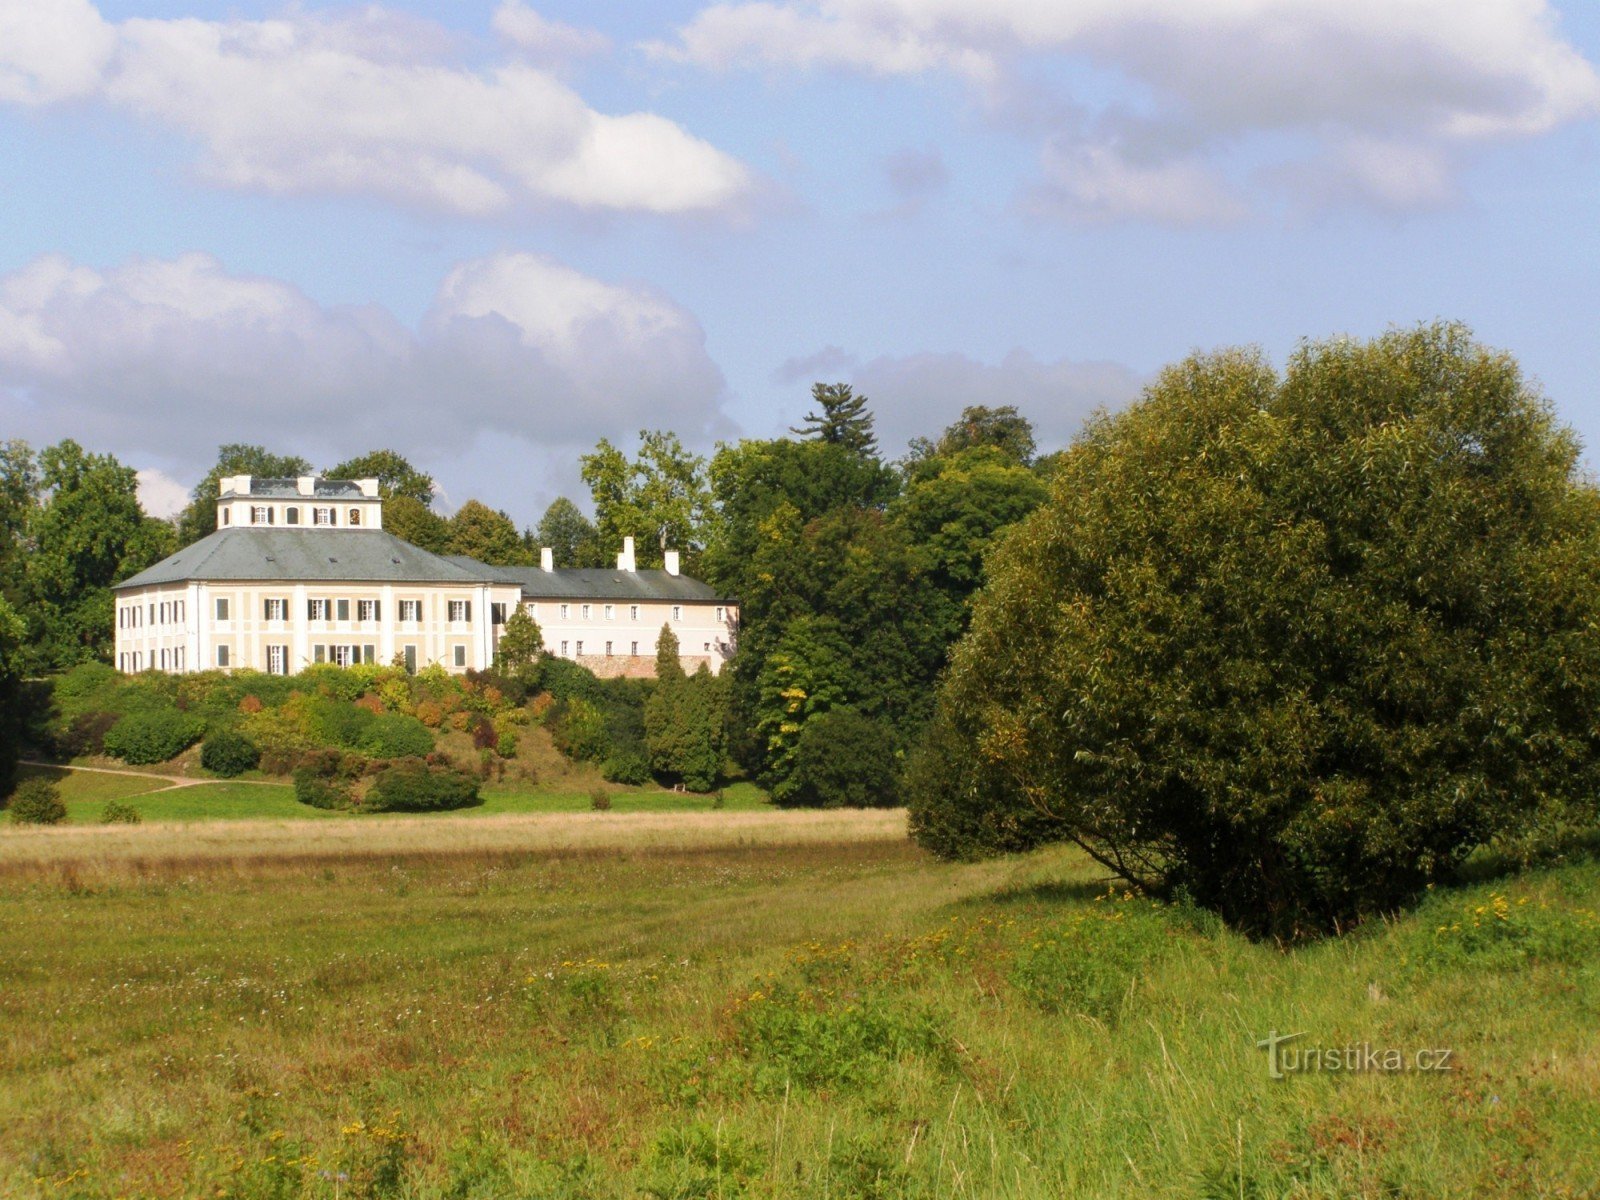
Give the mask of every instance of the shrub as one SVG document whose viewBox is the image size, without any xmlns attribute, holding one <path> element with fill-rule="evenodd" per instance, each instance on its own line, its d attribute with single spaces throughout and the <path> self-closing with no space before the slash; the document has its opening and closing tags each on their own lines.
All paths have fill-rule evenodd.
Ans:
<svg viewBox="0 0 1600 1200">
<path fill-rule="evenodd" d="M 602 776 L 608 781 L 625 785 L 636 786 L 648 783 L 651 779 L 649 764 L 644 755 L 636 752 L 616 752 L 601 765 Z"/>
<path fill-rule="evenodd" d="M 474 719 L 471 729 L 474 748 L 480 749 L 492 749 L 497 745 L 498 737 L 493 723 L 488 717 L 480 715 Z"/>
<path fill-rule="evenodd" d="M 611 742 L 606 730 L 604 714 L 598 706 L 579 696 L 559 704 L 553 727 L 552 737 L 557 749 L 570 758 L 581 761 L 599 762 L 605 760 L 611 749 Z"/>
<path fill-rule="evenodd" d="M 261 700 L 253 694 L 246 694 L 238 704 L 238 708 L 241 713 L 248 715 L 261 712 L 263 705 Z"/>
<path fill-rule="evenodd" d="M 262 754 L 254 743 L 240 733 L 228 730 L 218 730 L 208 735 L 202 743 L 201 764 L 205 769 L 224 777 L 234 777 L 257 766 Z"/>
<path fill-rule="evenodd" d="M 355 805 L 355 785 L 369 764 L 361 755 L 343 753 L 336 750 L 324 750 L 303 755 L 292 776 L 298 802 L 322 809 L 350 809 Z"/>
<path fill-rule="evenodd" d="M 893 732 L 885 726 L 846 707 L 822 713 L 805 722 L 797 744 L 794 768 L 784 792 L 784 804 L 824 807 L 889 807 L 897 803 Z"/>
<path fill-rule="evenodd" d="M 100 823 L 105 824 L 139 824 L 142 820 L 140 813 L 130 805 L 116 801 L 108 801 L 101 812 Z"/>
<path fill-rule="evenodd" d="M 1301 347 L 1283 377 L 1251 352 L 1197 356 L 1164 372 L 1135 407 L 1095 419 L 1059 463 L 1050 501 L 1013 529 L 987 560 L 988 583 L 973 607 L 970 631 L 953 651 L 927 741 L 908 777 L 914 835 L 948 858 L 997 853 L 1073 839 L 1122 878 L 1161 896 L 1185 888 L 1196 902 L 1254 933 L 1289 938 L 1338 928 L 1406 902 L 1484 842 L 1531 825 L 1543 803 L 1580 804 L 1592 815 L 1600 787 L 1600 755 L 1591 718 L 1600 702 L 1600 499 L 1579 475 L 1577 444 L 1506 356 L 1478 347 L 1460 327 L 1441 326 Z"/>
<path fill-rule="evenodd" d="M 610 793 L 603 788 L 594 788 L 590 794 L 590 806 L 593 811 L 609 811 L 613 805 Z"/>
<path fill-rule="evenodd" d="M 120 720 L 104 736 L 105 751 L 131 764 L 147 765 L 168 761 L 195 743 L 204 732 L 204 723 L 198 718 L 171 708 L 153 708 L 131 713 Z"/>
<path fill-rule="evenodd" d="M 466 773 L 449 768 L 431 766 L 420 757 L 396 761 L 379 771 L 362 805 L 364 811 L 380 812 L 385 811 L 425 812 L 459 809 L 481 803 L 477 781 Z"/>
<path fill-rule="evenodd" d="M 58 757 L 68 758 L 105 753 L 105 736 L 121 718 L 119 713 L 100 711 L 81 712 L 68 720 L 64 729 L 51 738 L 51 748 Z"/>
<path fill-rule="evenodd" d="M 10 821 L 14 824 L 29 824 L 52 825 L 66 821 L 67 810 L 59 795 L 57 785 L 48 778 L 28 778 L 17 786 L 7 807 Z"/>
<path fill-rule="evenodd" d="M 415 716 L 423 725 L 431 729 L 438 728 L 444 719 L 443 710 L 439 704 L 429 699 L 416 704 Z"/>
<path fill-rule="evenodd" d="M 383 713 L 372 718 L 360 735 L 357 745 L 364 752 L 376 758 L 421 757 L 434 749 L 434 737 L 423 723 L 416 718 L 397 713 Z"/>
<path fill-rule="evenodd" d="M 512 730 L 508 729 L 498 734 L 494 751 L 502 758 L 511 758 L 516 755 L 518 747 L 517 735 Z"/>
</svg>

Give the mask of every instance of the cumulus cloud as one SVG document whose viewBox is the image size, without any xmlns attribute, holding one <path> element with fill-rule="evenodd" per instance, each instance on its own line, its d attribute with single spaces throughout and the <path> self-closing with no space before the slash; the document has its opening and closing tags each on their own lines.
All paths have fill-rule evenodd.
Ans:
<svg viewBox="0 0 1600 1200">
<path fill-rule="evenodd" d="M 647 287 L 598 281 L 536 254 L 502 254 L 461 264 L 442 282 L 432 307 L 414 330 L 378 306 L 324 307 L 280 280 L 231 273 L 208 254 L 188 254 L 172 260 L 136 259 L 104 272 L 48 255 L 0 278 L 0 416 L 8 427 L 41 442 L 68 435 L 170 463 L 209 463 L 223 441 L 280 443 L 292 429 L 298 450 L 328 462 L 373 446 L 390 446 L 423 459 L 466 452 L 480 439 L 538 447 L 589 448 L 599 436 L 626 437 L 643 427 L 672 427 L 695 439 L 728 432 L 720 406 L 726 388 L 693 315 Z"/>
<path fill-rule="evenodd" d="M 57 4 L 0 4 L 0 100 L 32 104 L 92 98 L 189 136 L 202 146 L 201 173 L 216 184 L 274 192 L 371 195 L 466 216 L 492 216 L 520 206 L 555 203 L 586 209 L 682 213 L 735 211 L 752 191 L 753 178 L 742 164 L 658 114 L 600 114 L 554 75 L 522 60 L 474 70 L 448 62 L 449 37 L 435 25 L 370 6 L 355 16 L 328 17 L 295 10 L 276 20 L 133 19 L 111 25 L 85 0 L 60 0 Z M 569 53 L 584 46 L 582 31 L 550 24 L 513 0 L 496 17 L 502 36 Z"/>
<path fill-rule="evenodd" d="M 790 359 L 774 374 L 777 382 L 794 383 L 843 379 L 868 398 L 881 445 L 891 457 L 915 436 L 934 437 L 970 405 L 1014 406 L 1032 422 L 1042 449 L 1060 448 L 1076 434 L 1085 418 L 1100 408 L 1116 409 L 1135 399 L 1145 380 L 1123 364 L 1102 361 L 1040 360 L 1025 350 L 1015 348 L 997 363 L 987 363 L 959 353 L 927 352 L 862 360 L 832 345 L 812 355 Z"/>
<path fill-rule="evenodd" d="M 598 31 L 574 27 L 545 17 L 519 0 L 505 0 L 494 12 L 492 25 L 496 33 L 515 46 L 526 56 L 539 61 L 557 64 L 605 52 L 611 48 L 611 40 Z"/>
<path fill-rule="evenodd" d="M 190 499 L 189 488 L 159 469 L 148 468 L 137 470 L 137 497 L 146 514 L 158 518 L 169 518 L 175 516 L 186 507 Z"/>
<path fill-rule="evenodd" d="M 1224 5 L 1172 0 L 763 0 L 710 5 L 680 30 L 675 41 L 649 47 L 659 57 L 716 69 L 838 69 L 888 76 L 943 71 L 970 79 L 999 118 L 1034 120 L 1049 104 L 1011 104 L 1035 86 L 1021 83 L 1029 64 L 1063 61 L 1102 72 L 1091 96 L 1062 97 L 1056 111 L 1087 112 L 1087 120 L 1054 130 L 1044 154 L 1044 188 L 1063 217 L 1099 220 L 1110 214 L 1189 223 L 1199 214 L 1232 221 L 1238 207 L 1198 155 L 1219 159 L 1241 148 L 1288 163 L 1309 161 L 1317 170 L 1267 172 L 1282 185 L 1325 187 L 1336 178 L 1345 195 L 1387 206 L 1433 205 L 1449 188 L 1456 157 L 1494 139 L 1533 136 L 1600 111 L 1600 76 L 1560 34 L 1548 0 L 1403 0 L 1389 4 L 1346 0 L 1232 0 Z"/>
</svg>

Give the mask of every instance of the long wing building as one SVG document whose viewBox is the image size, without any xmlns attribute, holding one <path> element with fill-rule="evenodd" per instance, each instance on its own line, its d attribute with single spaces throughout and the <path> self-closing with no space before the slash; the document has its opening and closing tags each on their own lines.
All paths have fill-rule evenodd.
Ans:
<svg viewBox="0 0 1600 1200">
<path fill-rule="evenodd" d="M 292 674 L 313 663 L 401 663 L 413 671 L 437 662 L 453 672 L 490 667 L 507 618 L 520 605 L 539 623 L 548 652 L 578 661 L 601 675 L 653 675 L 657 639 L 664 624 L 676 634 L 684 667 L 691 672 L 703 663 L 718 672 L 735 651 L 738 605 L 705 583 L 680 574 L 677 552 L 667 551 L 663 570 L 636 570 L 631 537 L 613 569 L 557 567 L 546 548 L 539 567 L 494 567 L 466 557 L 433 555 L 383 530 L 377 480 L 277 479 L 235 476 L 220 481 L 216 531 L 115 587 L 115 664 L 126 673 L 155 669 L 175 673 L 215 669 Z"/>
</svg>

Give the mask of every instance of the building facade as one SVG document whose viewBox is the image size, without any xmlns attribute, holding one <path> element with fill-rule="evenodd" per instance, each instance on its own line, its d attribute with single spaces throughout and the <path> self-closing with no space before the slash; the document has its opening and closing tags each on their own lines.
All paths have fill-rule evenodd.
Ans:
<svg viewBox="0 0 1600 1200">
<path fill-rule="evenodd" d="M 413 671 L 436 663 L 456 672 L 490 667 L 508 616 L 521 606 L 540 624 L 548 652 L 580 662 L 601 675 L 652 675 L 659 630 L 669 626 L 679 639 L 681 661 L 690 672 L 702 663 L 719 672 L 735 651 L 738 605 L 702 582 L 680 574 L 677 553 L 668 551 L 665 570 L 636 570 L 631 538 L 613 569 L 557 568 L 550 550 L 543 550 L 539 568 L 492 567 L 468 558 L 436 556 L 384 531 L 376 480 L 270 479 L 235 476 L 220 481 L 217 531 L 115 587 L 115 665 L 125 673 L 154 670 L 176 673 L 216 669 L 291 674 L 313 664 L 401 663 Z"/>
</svg>

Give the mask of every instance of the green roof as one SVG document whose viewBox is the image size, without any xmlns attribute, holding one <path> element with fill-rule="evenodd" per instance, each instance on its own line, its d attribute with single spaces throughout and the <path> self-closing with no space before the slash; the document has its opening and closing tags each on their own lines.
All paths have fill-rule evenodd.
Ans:
<svg viewBox="0 0 1600 1200">
<path fill-rule="evenodd" d="M 471 570 L 426 551 L 382 530 L 277 529 L 236 527 L 219 530 L 115 586 L 118 590 L 173 583 L 247 581 L 292 582 L 365 582 L 475 584 L 489 580 L 483 569 Z"/>
</svg>

